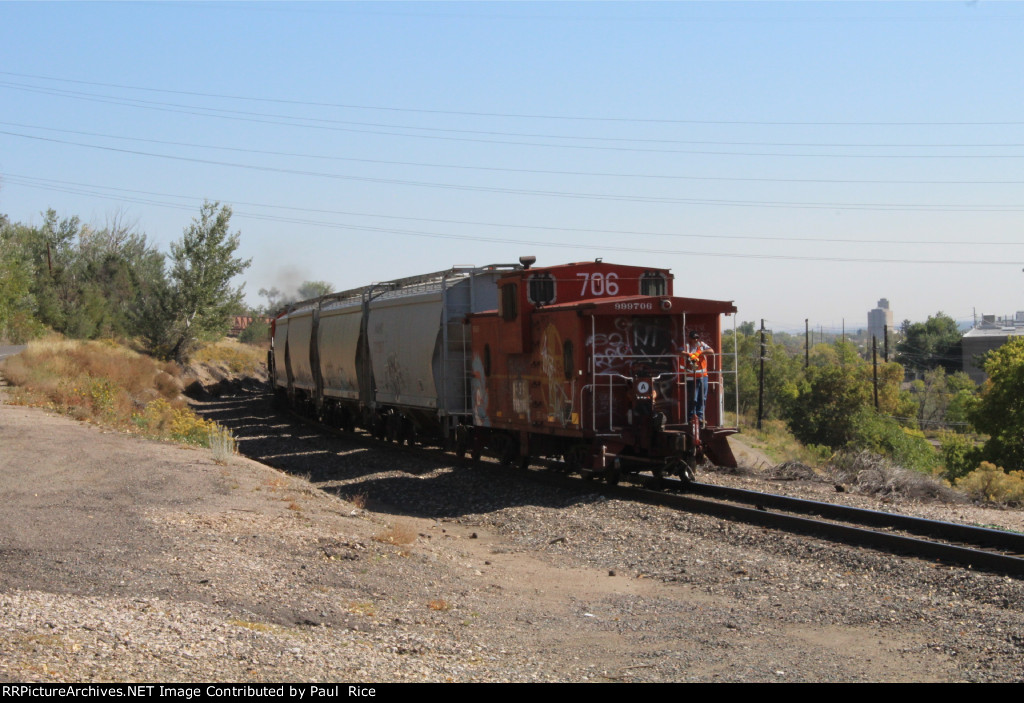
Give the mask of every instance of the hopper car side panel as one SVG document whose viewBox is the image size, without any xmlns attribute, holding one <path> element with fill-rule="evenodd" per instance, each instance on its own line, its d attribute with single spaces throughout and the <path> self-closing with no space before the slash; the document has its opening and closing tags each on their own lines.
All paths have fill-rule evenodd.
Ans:
<svg viewBox="0 0 1024 703">
<path fill-rule="evenodd" d="M 323 393 L 324 397 L 354 400 L 359 400 L 359 369 L 357 360 L 360 337 L 360 330 L 363 318 L 363 309 L 361 304 L 322 310 L 320 315 L 317 345 L 319 350 L 320 372 L 323 383 Z"/>
</svg>

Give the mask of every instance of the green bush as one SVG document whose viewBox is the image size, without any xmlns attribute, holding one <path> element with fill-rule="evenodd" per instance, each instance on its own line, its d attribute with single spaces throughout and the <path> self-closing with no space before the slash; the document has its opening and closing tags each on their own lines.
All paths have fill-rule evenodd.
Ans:
<svg viewBox="0 0 1024 703">
<path fill-rule="evenodd" d="M 992 502 L 1019 503 L 1024 502 L 1024 471 L 1011 471 L 1007 473 L 1001 468 L 989 462 L 982 462 L 974 471 L 956 480 L 956 487 L 977 498 Z"/>
<path fill-rule="evenodd" d="M 973 441 L 963 434 L 952 432 L 944 432 L 939 434 L 941 460 L 944 467 L 944 475 L 948 480 L 953 481 L 970 473 L 979 463 L 981 459 L 981 449 L 975 446 Z"/>
<path fill-rule="evenodd" d="M 260 345 L 267 343 L 269 336 L 269 325 L 261 318 L 255 318 L 238 336 L 239 341 L 247 344 Z"/>
<path fill-rule="evenodd" d="M 847 446 L 851 449 L 872 451 L 887 457 L 902 467 L 925 473 L 932 473 L 938 466 L 938 454 L 920 431 L 904 428 L 894 419 L 880 415 L 870 408 L 862 408 L 852 418 L 852 436 Z"/>
</svg>

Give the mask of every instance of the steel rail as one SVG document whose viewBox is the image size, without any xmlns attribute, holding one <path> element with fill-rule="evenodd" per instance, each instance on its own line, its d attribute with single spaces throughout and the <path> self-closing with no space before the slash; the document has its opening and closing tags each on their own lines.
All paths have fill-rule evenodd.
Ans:
<svg viewBox="0 0 1024 703">
<path fill-rule="evenodd" d="M 697 495 L 745 503 L 761 507 L 815 515 L 825 518 L 853 522 L 866 526 L 896 529 L 927 537 L 951 540 L 981 547 L 1005 550 L 1024 555 L 1024 534 L 994 529 L 915 517 L 901 514 L 853 507 L 847 505 L 824 502 L 701 483 L 694 483 L 684 490 Z"/>
<path fill-rule="evenodd" d="M 744 491 L 748 499 L 758 498 L 754 508 L 685 494 L 666 493 L 631 487 L 617 487 L 616 491 L 636 501 L 669 506 L 696 513 L 823 538 L 855 546 L 867 547 L 917 557 L 928 558 L 972 568 L 1019 576 L 1024 576 L 1024 559 L 1019 555 L 1024 544 L 1024 536 L 951 523 L 935 523 L 968 531 L 978 530 L 988 537 L 995 537 L 991 533 L 1007 535 L 1010 539 L 998 538 L 1013 554 L 892 533 L 772 511 L 761 498 L 773 497 L 779 499 L 780 504 L 788 502 L 784 496 Z M 836 510 L 835 514 L 845 513 L 843 519 L 855 522 L 861 518 L 870 520 L 890 514 L 839 506 L 849 511 Z M 918 529 L 930 521 L 906 516 L 896 516 L 911 521 L 919 520 Z M 693 484 L 694 488 L 708 484 Z"/>
<path fill-rule="evenodd" d="M 674 486 L 685 493 L 622 485 L 591 484 L 605 494 L 651 505 L 662 505 L 694 513 L 816 537 L 856 547 L 864 547 L 1009 575 L 1024 577 L 1024 536 L 1020 534 L 821 502 L 702 483 L 689 483 L 663 479 L 662 485 Z M 288 409 L 287 414 L 304 423 L 340 436 L 408 454 L 412 448 L 376 440 L 360 433 L 347 433 Z M 578 489 L 583 479 L 570 478 L 555 466 L 558 462 L 535 462 L 548 467 L 545 471 L 520 472 L 549 485 Z M 973 547 L 869 529 L 865 525 L 886 529 L 898 529 L 924 536 L 969 542 Z M 419 453 L 450 455 L 442 449 L 418 448 Z M 825 519 L 816 519 L 789 514 L 780 510 L 818 515 Z M 1015 554 L 976 548 L 979 546 L 1003 549 Z M 828 520 L 843 520 L 857 524 L 839 524 Z M 755 506 L 736 505 L 737 501 Z"/>
</svg>

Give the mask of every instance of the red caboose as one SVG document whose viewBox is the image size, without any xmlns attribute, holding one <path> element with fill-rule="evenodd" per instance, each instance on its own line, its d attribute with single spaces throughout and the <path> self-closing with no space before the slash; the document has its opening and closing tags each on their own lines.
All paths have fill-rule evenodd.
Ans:
<svg viewBox="0 0 1024 703">
<path fill-rule="evenodd" d="M 675 297 L 669 270 L 588 262 L 530 269 L 534 259 L 526 258 L 523 269 L 510 272 L 497 279 L 499 310 L 468 315 L 472 341 L 471 380 L 474 454 L 486 446 L 499 450 L 507 462 L 526 462 L 532 456 L 564 457 L 567 467 L 616 481 L 621 472 L 651 471 L 656 478 L 667 472 L 689 478 L 698 461 L 705 455 L 720 465 L 736 465 L 725 437 L 738 429 L 723 426 L 724 408 L 721 345 L 721 317 L 737 311 L 731 302 Z M 686 363 L 686 342 L 692 330 L 713 348 L 709 366 L 709 393 L 704 427 L 694 419 Z"/>
</svg>

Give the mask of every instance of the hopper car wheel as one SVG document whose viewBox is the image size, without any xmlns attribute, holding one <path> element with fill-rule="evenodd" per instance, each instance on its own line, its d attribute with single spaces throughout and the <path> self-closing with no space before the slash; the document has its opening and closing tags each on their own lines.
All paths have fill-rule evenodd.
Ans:
<svg viewBox="0 0 1024 703">
<path fill-rule="evenodd" d="M 606 470 L 605 476 L 605 480 L 608 485 L 613 486 L 618 485 L 619 481 L 620 483 L 621 474 L 620 470 L 616 468 L 610 468 Z"/>
<path fill-rule="evenodd" d="M 653 490 L 661 490 L 664 485 L 663 479 L 664 477 L 664 470 L 661 468 L 656 468 L 652 470 L 652 477 L 647 482 L 647 487 Z"/>
<path fill-rule="evenodd" d="M 464 465 L 468 447 L 468 441 L 465 432 L 458 428 L 455 433 L 453 450 L 457 460 L 460 465 Z"/>
<path fill-rule="evenodd" d="M 509 436 L 505 436 L 502 441 L 501 446 L 501 466 L 504 468 L 510 468 L 517 465 L 520 459 L 518 447 L 518 442 L 513 438 Z"/>
<path fill-rule="evenodd" d="M 589 453 L 586 448 L 580 447 L 574 447 L 567 451 L 563 456 L 564 469 L 568 473 L 583 472 L 583 468 Z"/>
<path fill-rule="evenodd" d="M 396 415 L 392 414 L 387 417 L 385 425 L 385 437 L 387 442 L 396 442 L 400 443 L 400 418 Z"/>
</svg>

